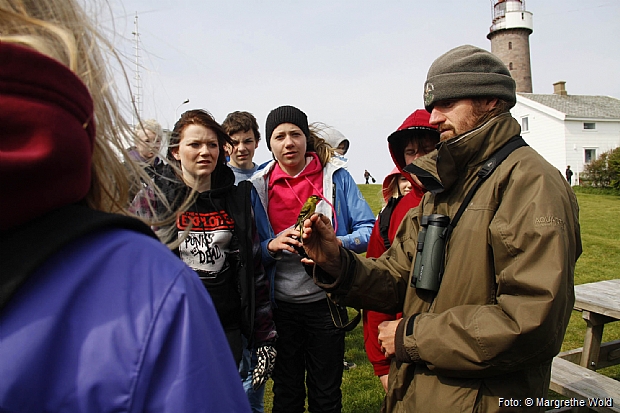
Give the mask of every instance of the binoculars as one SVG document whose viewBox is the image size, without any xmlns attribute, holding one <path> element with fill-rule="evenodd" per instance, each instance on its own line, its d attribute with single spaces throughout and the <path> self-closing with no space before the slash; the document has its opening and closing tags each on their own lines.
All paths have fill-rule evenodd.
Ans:
<svg viewBox="0 0 620 413">
<path fill-rule="evenodd" d="M 447 229 L 450 222 L 450 217 L 440 214 L 434 214 L 422 217 L 417 243 L 417 252 L 411 278 L 411 285 L 418 289 L 422 289 L 437 292 L 439 288 L 444 268 L 444 260 L 445 244 L 448 232 Z"/>
</svg>

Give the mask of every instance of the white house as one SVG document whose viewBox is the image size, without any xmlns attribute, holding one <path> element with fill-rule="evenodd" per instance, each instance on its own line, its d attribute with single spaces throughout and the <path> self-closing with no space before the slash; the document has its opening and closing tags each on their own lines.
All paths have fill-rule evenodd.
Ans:
<svg viewBox="0 0 620 413">
<path fill-rule="evenodd" d="M 563 173 L 569 164 L 574 173 L 573 184 L 579 184 L 579 174 L 584 170 L 584 166 L 603 153 L 620 146 L 620 99 L 607 96 L 568 95 L 565 88 L 565 82 L 556 82 L 554 86 L 554 94 L 517 93 L 517 103 L 511 110 L 512 116 L 521 123 L 522 136 L 526 142 Z"/>
</svg>

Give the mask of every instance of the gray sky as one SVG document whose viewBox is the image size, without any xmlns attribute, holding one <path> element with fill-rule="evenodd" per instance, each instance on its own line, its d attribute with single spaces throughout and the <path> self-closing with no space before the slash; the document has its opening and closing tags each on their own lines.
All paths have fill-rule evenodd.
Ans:
<svg viewBox="0 0 620 413">
<path fill-rule="evenodd" d="M 132 84 L 135 68 L 134 15 L 138 12 L 142 118 L 156 118 L 165 127 L 171 129 L 177 117 L 185 110 L 199 108 L 208 110 L 221 123 L 229 112 L 245 110 L 255 114 L 262 132 L 268 112 L 281 105 L 294 105 L 307 113 L 310 122 L 320 121 L 339 129 L 351 142 L 348 169 L 358 183 L 363 181 L 363 170 L 368 169 L 379 182 L 394 167 L 387 149 L 387 138 L 412 111 L 423 106 L 422 89 L 428 68 L 435 58 L 457 45 L 470 44 L 490 50 L 490 42 L 487 38 L 492 17 L 492 2 L 487 0 L 386 1 L 288 0 L 241 1 L 229 0 L 110 0 L 114 25 L 113 42 L 125 56 L 128 75 Z M 534 31 L 530 38 L 534 93 L 553 93 L 552 83 L 564 79 L 569 94 L 620 96 L 620 2 L 607 0 L 526 0 L 527 10 L 533 13 Z M 259 164 L 271 158 L 262 137 L 255 159 Z"/>
</svg>

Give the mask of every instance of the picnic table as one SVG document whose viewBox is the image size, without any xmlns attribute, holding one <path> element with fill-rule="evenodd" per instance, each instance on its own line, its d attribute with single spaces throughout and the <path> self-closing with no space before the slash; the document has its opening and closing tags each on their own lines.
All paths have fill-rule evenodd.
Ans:
<svg viewBox="0 0 620 413">
<path fill-rule="evenodd" d="M 616 321 L 620 321 L 620 279 L 614 279 L 579 285 L 575 286 L 575 300 L 574 309 L 582 312 L 582 317 L 587 325 L 582 352 L 579 363 L 582 366 L 592 370 L 613 365 L 620 363 L 620 343 L 613 342 L 607 343 L 602 343 L 602 335 L 605 324 Z"/>
<path fill-rule="evenodd" d="M 586 323 L 586 329 L 583 347 L 561 353 L 553 360 L 550 389 L 569 398 L 574 397 L 584 399 L 601 398 L 612 402 L 599 406 L 594 406 L 589 408 L 598 412 L 620 412 L 620 382 L 596 372 L 600 368 L 620 364 L 620 339 L 602 344 L 602 337 L 604 326 L 609 323 L 620 321 L 620 279 L 615 279 L 579 285 L 575 286 L 575 299 L 574 310 L 582 312 L 582 317 Z M 587 407 L 572 411 L 588 411 Z"/>
</svg>

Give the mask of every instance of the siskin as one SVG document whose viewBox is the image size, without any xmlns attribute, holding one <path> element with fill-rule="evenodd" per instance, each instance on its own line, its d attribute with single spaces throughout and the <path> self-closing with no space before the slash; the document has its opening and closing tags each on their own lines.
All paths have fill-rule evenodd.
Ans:
<svg viewBox="0 0 620 413">
<path fill-rule="evenodd" d="M 303 222 L 314 214 L 317 203 L 322 199 L 316 195 L 311 195 L 306 201 L 301 209 L 296 222 L 295 228 L 299 230 L 299 240 L 301 240 L 303 232 Z"/>
<path fill-rule="evenodd" d="M 303 232 L 303 222 L 314 214 L 317 203 L 322 199 L 316 195 L 311 195 L 306 201 L 300 211 L 294 228 L 299 230 L 299 236 L 298 240 L 301 241 Z M 304 252 L 303 247 L 297 247 L 295 248 L 302 257 L 306 257 L 305 250 Z"/>
</svg>

